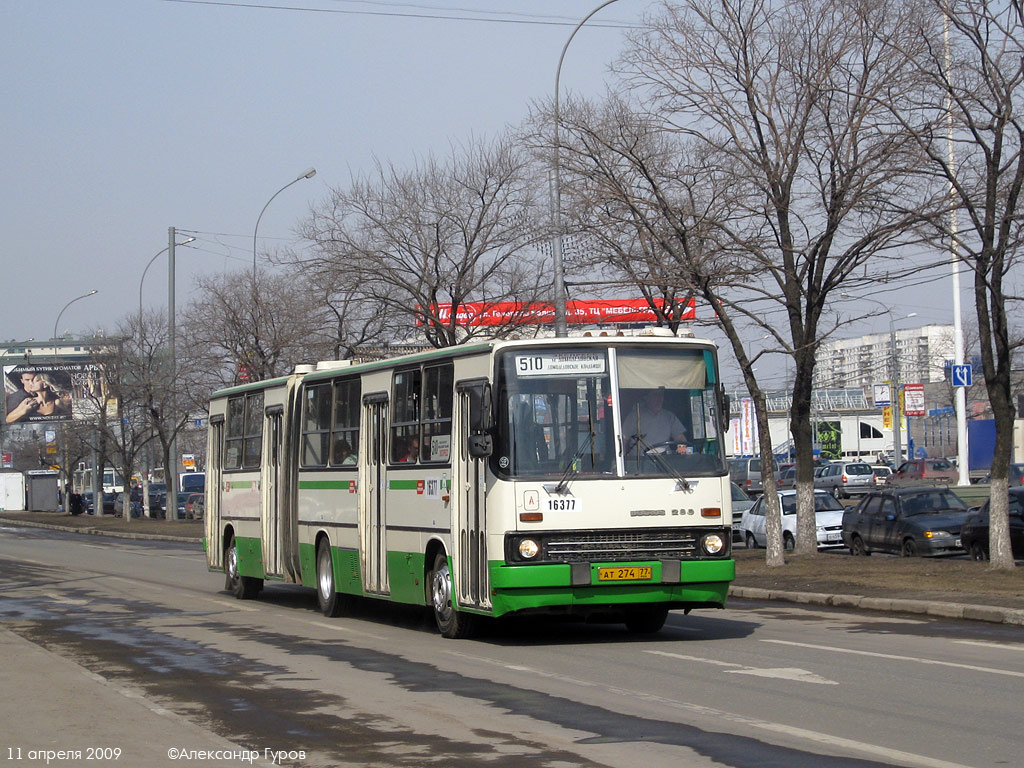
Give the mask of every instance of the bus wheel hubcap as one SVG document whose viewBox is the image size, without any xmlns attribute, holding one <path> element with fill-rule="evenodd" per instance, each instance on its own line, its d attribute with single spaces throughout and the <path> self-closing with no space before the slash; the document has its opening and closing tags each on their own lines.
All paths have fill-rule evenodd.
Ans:
<svg viewBox="0 0 1024 768">
<path fill-rule="evenodd" d="M 432 583 L 432 598 L 435 612 L 445 620 L 451 614 L 451 587 L 450 578 L 447 566 L 446 564 L 434 572 Z"/>
</svg>

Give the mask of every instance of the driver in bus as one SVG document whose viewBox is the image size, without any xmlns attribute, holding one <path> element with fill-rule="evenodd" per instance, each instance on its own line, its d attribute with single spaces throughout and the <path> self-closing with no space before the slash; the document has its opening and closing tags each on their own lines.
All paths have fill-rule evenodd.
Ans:
<svg viewBox="0 0 1024 768">
<path fill-rule="evenodd" d="M 627 413 L 623 421 L 623 433 L 625 445 L 625 453 L 635 449 L 639 443 L 640 450 L 662 453 L 669 452 L 671 444 L 675 443 L 675 453 L 686 454 L 687 433 L 684 426 L 675 414 L 664 409 L 665 387 L 660 387 L 646 392 L 641 402 Z"/>
</svg>

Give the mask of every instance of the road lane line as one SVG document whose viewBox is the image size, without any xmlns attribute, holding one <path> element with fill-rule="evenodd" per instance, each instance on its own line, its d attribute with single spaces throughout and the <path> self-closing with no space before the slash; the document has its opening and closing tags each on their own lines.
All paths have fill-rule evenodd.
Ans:
<svg viewBox="0 0 1024 768">
<path fill-rule="evenodd" d="M 796 668 L 764 668 L 754 667 L 712 659 L 660 651 L 649 650 L 645 653 L 706 664 L 732 668 L 728 673 L 749 675 L 817 684 L 838 685 L 837 681 L 821 677 L 807 670 Z"/>
<path fill-rule="evenodd" d="M 748 717 L 690 702 L 686 702 L 640 691 L 609 686 L 537 669 L 455 651 L 445 651 L 445 653 L 465 660 L 470 660 L 520 673 L 526 673 L 547 679 L 552 679 L 586 688 L 600 687 L 604 691 L 664 705 L 677 709 L 793 737 L 834 748 L 841 754 L 848 755 L 851 750 L 901 764 L 923 768 L 972 768 L 966 765 L 937 759 L 912 753 L 791 726 L 785 724 Z M 720 665 L 727 666 L 728 662 L 720 662 Z M 586 730 L 586 725 L 581 725 L 582 730 Z"/>
<path fill-rule="evenodd" d="M 328 629 L 346 634 L 351 634 L 383 641 L 389 640 L 387 637 L 357 630 L 348 627 L 341 623 L 335 623 L 323 621 L 301 620 L 298 622 L 312 626 L 319 627 Z"/>
<path fill-rule="evenodd" d="M 912 662 L 929 665 L 945 666 L 973 671 L 977 671 L 1006 676 L 1024 678 L 1024 672 L 991 668 L 967 664 L 883 653 L 842 648 L 831 646 L 817 645 L 784 640 L 762 639 L 763 642 L 826 651 L 836 653 L 842 653 L 894 660 Z"/>
<path fill-rule="evenodd" d="M 954 643 L 969 645 L 979 646 L 992 649 L 1008 650 L 1020 652 L 1024 652 L 1024 645 L 1017 645 L 985 641 L 959 640 L 954 641 Z"/>
</svg>

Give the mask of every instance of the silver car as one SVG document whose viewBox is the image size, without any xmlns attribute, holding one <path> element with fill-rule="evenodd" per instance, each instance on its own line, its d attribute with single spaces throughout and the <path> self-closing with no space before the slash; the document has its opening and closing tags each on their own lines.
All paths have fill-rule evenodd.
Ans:
<svg viewBox="0 0 1024 768">
<path fill-rule="evenodd" d="M 823 490 L 830 493 L 835 499 L 848 498 L 857 495 L 862 495 L 875 489 L 876 483 L 873 467 L 865 462 L 834 462 L 822 468 L 822 472 L 814 478 L 814 486 L 816 490 Z"/>
</svg>

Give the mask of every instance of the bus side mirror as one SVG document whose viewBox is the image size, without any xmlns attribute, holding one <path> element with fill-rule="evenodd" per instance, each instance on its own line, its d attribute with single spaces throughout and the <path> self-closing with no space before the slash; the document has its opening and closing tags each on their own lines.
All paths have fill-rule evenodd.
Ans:
<svg viewBox="0 0 1024 768">
<path fill-rule="evenodd" d="M 728 429 L 730 422 L 730 396 L 726 393 L 723 385 L 719 384 L 717 389 L 718 401 L 722 422 L 725 428 Z"/>
<path fill-rule="evenodd" d="M 468 441 L 468 452 L 470 456 L 475 459 L 487 458 L 493 453 L 493 442 L 490 434 L 474 434 L 469 436 Z"/>
<path fill-rule="evenodd" d="M 469 429 L 471 433 L 489 432 L 493 425 L 492 416 L 491 387 L 489 383 L 474 384 L 466 390 L 469 398 Z"/>
</svg>

